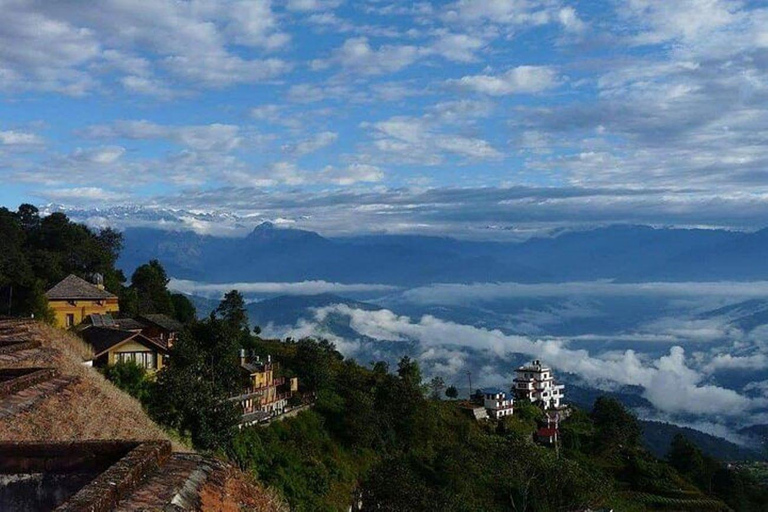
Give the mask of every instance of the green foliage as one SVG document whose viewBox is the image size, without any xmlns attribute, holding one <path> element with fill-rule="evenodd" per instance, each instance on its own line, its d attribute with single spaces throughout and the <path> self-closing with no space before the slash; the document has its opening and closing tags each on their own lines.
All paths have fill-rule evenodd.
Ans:
<svg viewBox="0 0 768 512">
<path fill-rule="evenodd" d="M 153 390 L 153 383 L 148 377 L 145 370 L 133 361 L 125 361 L 106 367 L 103 371 L 106 378 L 116 386 L 136 398 L 143 403 L 146 403 L 151 397 Z"/>
<path fill-rule="evenodd" d="M 245 305 L 245 301 L 241 293 L 235 289 L 226 294 L 215 311 L 215 315 L 229 324 L 235 330 L 250 332 L 249 319 Z"/>
<path fill-rule="evenodd" d="M 196 319 L 196 309 L 193 303 L 185 295 L 178 293 L 173 293 L 171 296 L 171 300 L 173 305 L 174 315 L 176 319 L 183 324 L 188 324 L 192 322 Z"/>
<path fill-rule="evenodd" d="M 622 404 L 615 399 L 608 397 L 599 397 L 594 404 L 591 414 L 591 418 L 594 423 L 598 442 L 596 448 L 604 451 L 619 450 L 625 448 L 630 448 L 638 446 L 642 432 L 641 428 L 635 416 L 624 408 Z"/>
<path fill-rule="evenodd" d="M 446 389 L 445 383 L 443 378 L 439 376 L 434 376 L 429 382 L 430 398 L 434 400 L 439 400 L 442 398 L 444 390 Z"/>
<path fill-rule="evenodd" d="M 211 318 L 205 321 L 193 324 L 180 338 L 171 351 L 171 364 L 159 373 L 155 390 L 148 404 L 151 415 L 161 424 L 183 434 L 188 432 L 195 447 L 205 450 L 214 450 L 226 447 L 233 436 L 240 415 L 236 403 L 226 400 L 240 390 L 240 380 L 238 358 L 239 345 L 230 326 L 221 320 Z"/>
<path fill-rule="evenodd" d="M 510 511 L 542 512 L 607 507 L 630 511 L 654 510 L 666 506 L 671 510 L 726 510 L 725 499 L 735 510 L 756 511 L 715 490 L 730 487 L 742 499 L 750 493 L 734 471 L 712 474 L 712 493 L 695 485 L 666 462 L 658 460 L 639 446 L 636 419 L 618 402 L 600 399 L 591 414 L 577 410 L 561 425 L 562 446 L 559 452 L 532 443 L 532 434 L 544 417 L 540 407 L 517 401 L 515 414 L 494 425 L 475 422 L 459 410 L 455 402 L 430 400 L 421 384 L 421 371 L 416 361 L 403 357 L 393 375 L 385 362 L 373 363 L 369 369 L 342 358 L 329 342 L 306 339 L 295 342 L 256 341 L 259 352 L 276 354 L 286 372 L 299 376 L 302 388 L 318 393 L 314 409 L 266 427 L 246 428 L 236 434 L 227 451 L 231 459 L 283 493 L 294 511 L 345 510 L 354 499 L 361 498 L 365 511 Z"/>
<path fill-rule="evenodd" d="M 121 308 L 124 312 L 134 315 L 143 314 L 158 313 L 175 316 L 173 301 L 167 287 L 169 279 L 165 270 L 158 260 L 151 260 L 149 263 L 139 266 L 134 272 L 131 278 L 130 294 L 126 296 L 126 300 L 121 304 Z"/>
<path fill-rule="evenodd" d="M 667 457 L 668 463 L 681 474 L 693 482 L 700 488 L 710 492 L 724 501 L 732 508 L 739 511 L 753 511 L 764 510 L 768 502 L 768 489 L 747 472 L 740 470 L 730 470 L 718 461 L 706 455 L 695 445 L 683 435 L 679 434 L 672 439 Z"/>
<path fill-rule="evenodd" d="M 34 205 L 22 204 L 16 213 L 0 207 L 0 238 L 3 244 L 3 250 L 0 254 L 0 314 L 9 314 L 15 316 L 34 316 L 40 319 L 52 321 L 53 317 L 44 295 L 45 291 L 68 275 L 73 274 L 86 278 L 97 272 L 104 276 L 107 289 L 117 294 L 125 280 L 121 272 L 114 268 L 122 242 L 121 234 L 109 229 L 95 232 L 83 225 L 71 222 L 64 214 L 56 213 L 42 219 Z"/>
<path fill-rule="evenodd" d="M 450 398 L 451 399 L 456 399 L 458 396 L 458 390 L 455 386 L 451 385 L 446 389 L 445 393 L 446 397 Z"/>
</svg>

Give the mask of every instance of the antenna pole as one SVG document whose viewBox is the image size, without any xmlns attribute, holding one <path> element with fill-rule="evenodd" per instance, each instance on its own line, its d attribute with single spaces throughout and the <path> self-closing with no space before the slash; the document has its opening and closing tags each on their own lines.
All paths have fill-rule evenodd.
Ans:
<svg viewBox="0 0 768 512">
<path fill-rule="evenodd" d="M 467 374 L 469 383 L 469 396 L 471 400 L 472 394 L 472 387 L 471 376 L 471 372 L 467 370 Z"/>
</svg>

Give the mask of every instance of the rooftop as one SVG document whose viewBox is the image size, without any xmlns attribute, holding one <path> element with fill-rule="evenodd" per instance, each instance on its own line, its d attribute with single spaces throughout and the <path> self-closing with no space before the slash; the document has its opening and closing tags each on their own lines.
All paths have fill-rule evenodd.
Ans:
<svg viewBox="0 0 768 512">
<path fill-rule="evenodd" d="M 46 297 L 50 300 L 101 300 L 118 298 L 117 296 L 92 284 L 85 280 L 72 274 L 71 274 L 46 292 Z"/>
<path fill-rule="evenodd" d="M 167 351 L 167 347 L 161 344 L 157 341 L 133 331 L 129 331 L 107 327 L 99 327 L 94 326 L 83 329 L 79 335 L 93 348 L 95 358 L 107 351 L 116 346 L 128 341 L 133 340 L 146 346 L 163 352 Z"/>
<path fill-rule="evenodd" d="M 533 360 L 532 362 L 519 367 L 517 371 L 539 372 L 548 371 L 552 370 L 549 367 L 542 364 L 541 360 Z"/>
<path fill-rule="evenodd" d="M 144 315 L 140 315 L 139 319 L 157 326 L 168 331 L 175 332 L 179 332 L 183 330 L 183 325 L 176 320 L 164 314 L 146 314 Z"/>
</svg>

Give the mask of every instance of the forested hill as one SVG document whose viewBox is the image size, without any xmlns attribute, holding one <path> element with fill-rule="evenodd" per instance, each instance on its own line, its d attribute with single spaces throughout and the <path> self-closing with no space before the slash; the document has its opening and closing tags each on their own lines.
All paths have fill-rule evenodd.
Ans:
<svg viewBox="0 0 768 512">
<path fill-rule="evenodd" d="M 282 362 L 284 373 L 298 376 L 305 389 L 318 395 L 314 409 L 268 427 L 242 429 L 233 437 L 228 452 L 233 460 L 282 492 L 296 511 L 344 510 L 354 496 L 362 499 L 363 510 L 420 511 L 553 511 L 609 508 L 625 511 L 665 510 L 716 510 L 763 511 L 768 503 L 768 489 L 759 486 L 750 474 L 732 470 L 708 456 L 683 436 L 676 436 L 665 445 L 665 458 L 658 458 L 642 447 L 640 422 L 616 400 L 600 397 L 589 412 L 577 409 L 561 426 L 560 450 L 535 444 L 533 433 L 543 420 L 539 408 L 517 402 L 515 414 L 499 422 L 476 422 L 462 408 L 461 402 L 445 399 L 439 382 L 422 383 L 419 365 L 406 357 L 391 371 L 384 362 L 365 367 L 342 357 L 330 344 L 308 340 L 289 342 L 254 340 L 255 349 Z"/>
</svg>

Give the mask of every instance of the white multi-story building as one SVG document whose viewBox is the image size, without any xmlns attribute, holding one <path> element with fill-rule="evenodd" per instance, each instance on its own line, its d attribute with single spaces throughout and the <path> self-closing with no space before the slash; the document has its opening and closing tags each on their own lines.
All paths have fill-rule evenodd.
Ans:
<svg viewBox="0 0 768 512">
<path fill-rule="evenodd" d="M 483 404 L 489 416 L 494 419 L 499 419 L 513 414 L 513 400 L 512 396 L 497 388 L 487 388 L 482 390 L 483 398 Z"/>
<path fill-rule="evenodd" d="M 516 377 L 514 380 L 513 390 L 516 398 L 528 400 L 533 403 L 539 402 L 543 405 L 545 409 L 556 408 L 560 408 L 564 395 L 564 385 L 555 382 L 551 368 L 543 365 L 540 360 L 534 360 L 533 363 L 522 366 L 516 370 Z"/>
</svg>

